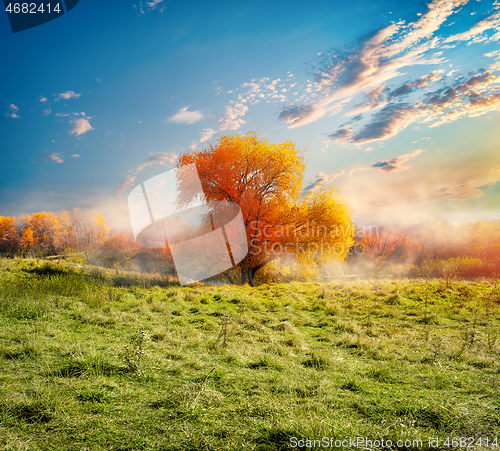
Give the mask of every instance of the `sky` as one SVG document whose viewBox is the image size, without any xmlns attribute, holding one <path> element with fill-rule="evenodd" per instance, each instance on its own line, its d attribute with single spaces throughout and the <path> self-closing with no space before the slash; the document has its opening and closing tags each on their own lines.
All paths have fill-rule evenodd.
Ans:
<svg viewBox="0 0 500 451">
<path fill-rule="evenodd" d="M 77 208 L 98 210 L 113 227 L 130 228 L 127 194 L 141 182 L 175 167 L 179 155 L 192 149 L 202 150 L 219 135 L 255 131 L 273 142 L 292 141 L 307 153 L 304 196 L 326 184 L 335 187 L 346 197 L 356 224 L 407 223 L 439 219 L 455 221 L 500 218 L 500 0 L 370 1 L 366 0 L 301 2 L 263 1 L 217 2 L 153 0 L 82 0 L 62 17 L 29 30 L 12 33 L 6 12 L 0 11 L 0 64 L 0 216 L 17 216 L 39 211 L 69 210 Z"/>
</svg>

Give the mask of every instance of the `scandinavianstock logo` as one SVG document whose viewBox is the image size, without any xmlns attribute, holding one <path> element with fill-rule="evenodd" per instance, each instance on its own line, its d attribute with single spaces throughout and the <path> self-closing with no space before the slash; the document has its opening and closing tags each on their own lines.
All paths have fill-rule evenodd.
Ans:
<svg viewBox="0 0 500 451">
<path fill-rule="evenodd" d="M 242 213 L 238 204 L 226 201 L 217 201 L 207 202 L 195 164 L 191 164 L 158 175 L 135 187 L 129 194 L 128 201 L 131 224 L 136 243 L 145 248 L 162 248 L 169 247 L 181 285 L 187 285 L 219 274 L 239 263 L 248 254 L 248 243 Z"/>
<path fill-rule="evenodd" d="M 62 16 L 74 8 L 79 2 L 79 0 L 34 0 L 26 2 L 13 2 L 9 0 L 4 0 L 5 9 L 8 15 L 9 20 L 13 33 L 23 31 L 40 25 Z"/>
</svg>

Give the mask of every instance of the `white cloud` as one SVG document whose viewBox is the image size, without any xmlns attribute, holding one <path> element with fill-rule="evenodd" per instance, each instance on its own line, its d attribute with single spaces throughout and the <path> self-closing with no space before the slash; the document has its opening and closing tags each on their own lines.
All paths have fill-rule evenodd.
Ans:
<svg viewBox="0 0 500 451">
<path fill-rule="evenodd" d="M 193 112 L 188 111 L 188 106 L 180 109 L 177 113 L 168 119 L 169 122 L 174 122 L 180 124 L 193 124 L 199 121 L 203 118 L 203 114 L 199 111 L 191 111 Z"/>
<path fill-rule="evenodd" d="M 492 29 L 500 29 L 500 12 L 496 12 L 476 24 L 471 28 L 468 31 L 451 36 L 445 40 L 445 42 L 462 41 L 468 41 L 475 38 L 472 42 L 480 42 L 477 37 L 482 34 L 486 31 Z M 482 40 L 487 40 L 487 38 L 483 38 Z M 492 38 L 493 41 L 497 39 Z"/>
<path fill-rule="evenodd" d="M 19 118 L 19 117 L 18 113 L 19 109 L 16 105 L 12 104 L 9 106 L 10 112 L 6 113 L 6 116 L 13 118 Z"/>
<path fill-rule="evenodd" d="M 71 158 L 77 158 L 81 156 L 82 155 L 77 154 L 73 154 L 72 156 L 71 154 Z"/>
<path fill-rule="evenodd" d="M 146 11 L 155 10 L 158 5 L 162 3 L 163 3 L 164 0 L 140 0 L 137 5 L 135 4 L 134 3 L 134 8 L 139 7 L 141 14 L 145 14 Z M 160 9 L 160 13 L 164 11 L 166 7 L 165 6 Z"/>
<path fill-rule="evenodd" d="M 165 165 L 170 166 L 174 165 L 177 160 L 178 155 L 174 153 L 150 153 L 151 156 L 145 159 L 133 172 L 137 174 L 146 168 L 155 165 Z"/>
<path fill-rule="evenodd" d="M 47 97 L 41 96 L 39 100 L 39 102 L 43 103 L 47 102 L 48 98 L 47 100 Z"/>
<path fill-rule="evenodd" d="M 203 129 L 201 138 L 200 139 L 200 143 L 202 143 L 208 140 L 215 134 L 215 130 L 209 128 L 207 129 Z"/>
<path fill-rule="evenodd" d="M 63 99 L 67 100 L 71 98 L 78 98 L 82 95 L 77 93 L 76 93 L 73 91 L 68 91 L 61 93 L 56 97 L 55 101 L 57 101 L 61 99 Z"/>
<path fill-rule="evenodd" d="M 47 108 L 49 109 L 45 109 L 43 113 L 44 116 L 52 114 L 51 113 L 51 108 Z"/>
<path fill-rule="evenodd" d="M 46 160 L 51 159 L 53 161 L 55 161 L 57 163 L 63 163 L 63 161 L 60 157 L 60 153 L 52 153 L 48 155 L 47 156 Z"/>
<path fill-rule="evenodd" d="M 83 117 L 69 122 L 75 125 L 72 128 L 69 133 L 72 134 L 76 134 L 74 135 L 79 136 L 85 133 L 90 130 L 93 130 L 93 128 L 90 124 L 89 119 L 91 119 L 87 117 Z"/>
<path fill-rule="evenodd" d="M 221 130 L 236 130 L 243 124 L 247 122 L 241 118 L 248 111 L 248 107 L 241 103 L 238 103 L 233 106 L 226 106 L 225 113 L 225 117 L 221 117 L 219 120 L 219 123 Z"/>
</svg>

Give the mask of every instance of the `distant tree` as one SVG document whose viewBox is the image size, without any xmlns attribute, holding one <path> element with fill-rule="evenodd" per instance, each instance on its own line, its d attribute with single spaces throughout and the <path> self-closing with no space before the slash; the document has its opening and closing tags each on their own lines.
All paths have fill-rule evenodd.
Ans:
<svg viewBox="0 0 500 451">
<path fill-rule="evenodd" d="M 16 217 L 6 217 L 0 216 L 0 252 L 11 253 L 15 252 L 19 245 L 19 238 L 16 226 Z"/>
<path fill-rule="evenodd" d="M 75 247 L 79 249 L 96 247 L 109 233 L 109 227 L 106 226 L 104 220 L 100 214 L 92 210 L 86 210 L 74 209 L 70 214 L 69 220 L 71 221 L 71 231 L 75 241 Z"/>
<path fill-rule="evenodd" d="M 412 244 L 405 230 L 401 230 L 393 227 L 386 227 L 379 230 L 375 233 L 370 233 L 363 236 L 358 240 L 364 251 L 362 257 L 369 260 L 373 263 L 378 264 L 389 261 L 401 261 L 406 259 L 411 248 Z"/>
<path fill-rule="evenodd" d="M 54 212 L 39 212 L 20 216 L 19 218 L 11 217 L 0 217 L 0 251 L 3 252 L 24 254 L 30 252 L 41 255 L 57 254 L 66 250 L 86 250 L 97 247 L 107 236 L 110 228 L 106 226 L 102 217 L 95 211 L 74 209 L 71 213 L 67 211 Z"/>
</svg>

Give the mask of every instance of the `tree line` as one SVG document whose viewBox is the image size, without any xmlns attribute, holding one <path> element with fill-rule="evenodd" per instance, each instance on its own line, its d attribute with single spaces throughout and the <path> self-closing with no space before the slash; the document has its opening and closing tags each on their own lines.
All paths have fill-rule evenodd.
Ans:
<svg viewBox="0 0 500 451">
<path fill-rule="evenodd" d="M 70 251 L 87 249 L 99 246 L 109 236 L 110 228 L 105 223 L 101 215 L 94 211 L 90 210 L 73 209 L 72 211 L 40 212 L 23 215 L 19 217 L 7 216 L 0 216 L 0 252 L 10 255 L 55 255 Z"/>
<path fill-rule="evenodd" d="M 347 261 L 352 270 L 356 269 L 366 274 L 391 271 L 400 276 L 417 276 L 426 274 L 430 276 L 445 276 L 450 273 L 465 277 L 477 277 L 481 276 L 500 277 L 500 220 L 479 221 L 473 222 L 452 223 L 444 221 L 433 221 L 405 226 L 397 225 L 373 228 L 367 233 L 365 228 L 360 232 L 355 232 L 355 252 L 351 252 Z"/>
</svg>

